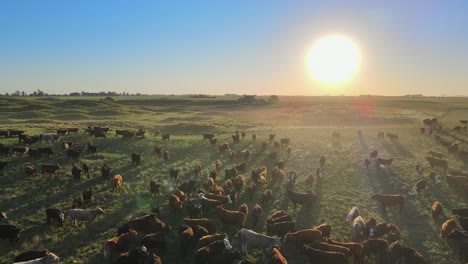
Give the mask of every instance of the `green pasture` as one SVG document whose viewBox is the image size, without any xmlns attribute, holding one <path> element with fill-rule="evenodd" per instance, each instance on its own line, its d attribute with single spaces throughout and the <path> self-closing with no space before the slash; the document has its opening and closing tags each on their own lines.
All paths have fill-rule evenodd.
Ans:
<svg viewBox="0 0 468 264">
<path fill-rule="evenodd" d="M 53 156 L 36 159 L 18 156 L 0 157 L 0 161 L 8 161 L 9 165 L 0 177 L 0 210 L 7 213 L 10 222 L 22 228 L 19 242 L 13 247 L 8 240 L 0 240 L 0 263 L 12 263 L 13 258 L 22 251 L 46 248 L 58 255 L 63 263 L 105 263 L 102 252 L 105 241 L 116 235 L 116 227 L 158 205 L 162 208 L 160 218 L 172 226 L 174 231 L 169 236 L 167 252 L 161 256 L 164 263 L 193 263 L 193 254 L 182 259 L 178 253 L 177 229 L 186 215 L 185 210 L 181 218 L 171 215 L 168 208 L 168 194 L 181 183 L 193 177 L 193 167 L 199 163 L 204 169 L 198 185 L 214 167 L 214 160 L 219 159 L 224 163 L 221 171 L 243 161 L 243 150 L 250 149 L 251 154 L 245 179 L 250 182 L 250 169 L 266 166 L 269 172 L 273 170 L 275 161 L 267 157 L 273 150 L 286 161 L 285 173 L 295 171 L 299 177 L 296 190 L 306 192 L 303 180 L 319 166 L 319 158 L 323 155 L 327 158 L 322 179 L 314 179 L 313 191 L 319 196 L 311 211 L 299 206 L 294 213 L 285 193 L 286 180 L 281 184 L 273 185 L 270 180 L 265 187 L 273 190 L 273 202 L 263 208 L 261 223 L 254 231 L 266 232 L 263 220 L 276 210 L 285 210 L 294 216 L 297 230 L 313 227 L 325 222 L 332 223 L 331 237 L 338 241 L 351 241 L 351 226 L 344 220 L 350 207 L 358 206 L 364 219 L 374 216 L 377 220 L 395 224 L 400 228 L 403 241 L 423 254 L 431 264 L 458 263 L 458 255 L 447 241 L 440 239 L 439 232 L 442 223 L 451 217 L 451 208 L 468 207 L 468 190 L 454 190 L 444 182 L 432 183 L 418 196 L 412 192 L 413 185 L 422 178 L 415 171 L 416 164 L 422 164 L 426 169 L 424 178 L 432 171 L 425 159 L 428 150 L 443 152 L 451 170 L 468 171 L 467 161 L 451 154 L 431 136 L 419 132 L 425 118 L 438 118 L 443 130 L 438 134 L 468 150 L 468 134 L 451 131 L 460 119 L 468 119 L 468 104 L 465 98 L 349 97 L 279 97 L 279 101 L 270 101 L 268 97 L 258 97 L 259 101 L 251 103 L 240 103 L 237 97 L 196 98 L 169 96 L 115 97 L 113 103 L 94 97 L 49 97 L 45 98 L 19 97 L 0 97 L 0 130 L 24 130 L 27 135 L 53 134 L 56 129 L 75 127 L 80 129 L 76 135 L 66 135 L 61 139 L 85 144 L 91 139 L 98 147 L 98 156 L 84 154 L 78 161 L 68 159 L 60 144 L 49 145 L 55 152 Z M 78 229 L 69 227 L 69 221 L 61 228 L 46 224 L 45 208 L 56 207 L 66 211 L 71 207 L 72 200 L 92 185 L 94 192 L 89 208 L 101 207 L 106 213 L 89 225 L 82 223 Z M 386 213 L 370 198 L 373 193 L 402 194 L 406 196 L 405 207 L 401 213 L 394 207 L 388 208 Z M 24 166 L 30 165 L 39 168 L 42 163 L 58 164 L 62 167 L 58 176 L 25 177 Z M 119 193 L 110 193 L 109 179 L 101 177 L 100 168 L 105 163 L 111 164 L 111 175 L 119 173 L 123 176 L 123 190 Z M 234 161 L 202 139 L 202 133 L 215 133 L 219 143 L 228 142 L 237 155 Z M 380 157 L 395 159 L 389 170 L 373 165 L 367 170 L 363 162 L 371 150 L 378 150 Z M 268 134 L 276 134 L 276 138 L 291 138 L 292 153 L 288 160 L 285 149 L 275 149 L 271 143 L 262 151 L 261 143 L 268 140 Z M 71 175 L 72 166 L 86 163 L 92 165 L 91 177 L 86 176 L 79 182 L 73 182 Z M 286 245 L 281 250 L 289 263 L 306 263 L 308 259 L 292 246 Z M 126 140 L 115 136 L 115 129 L 146 130 L 146 138 Z M 88 126 L 110 127 L 106 140 L 90 138 L 83 130 Z M 430 207 L 436 199 L 444 205 L 444 215 L 434 222 L 431 217 Z M 236 210 L 241 203 L 246 202 L 250 208 L 261 201 L 261 192 L 257 193 L 252 201 L 248 201 L 246 193 L 241 192 L 237 205 L 227 209 Z M 153 150 L 156 145 L 170 151 L 171 159 L 167 162 L 154 156 Z M 163 184 L 162 196 L 157 197 L 149 195 L 149 180 Z M 250 254 L 243 257 L 255 263 L 263 263 L 261 251 L 248 249 Z M 228 233 L 234 247 L 240 248 L 239 231 L 232 226 Z M 399 136 L 396 142 L 377 138 L 377 132 L 393 132 Z M 248 134 L 240 143 L 234 144 L 231 137 L 237 129 Z M 0 143 L 9 146 L 24 146 L 15 138 L 0 138 Z M 177 182 L 170 181 L 169 168 L 181 169 L 181 175 Z M 141 165 L 131 165 L 131 152 L 141 153 Z M 171 141 L 163 142 L 160 136 L 154 136 L 156 130 L 171 134 Z M 223 185 L 225 175 L 223 171 L 217 178 L 217 184 Z M 340 132 L 339 141 L 332 142 L 332 132 Z M 252 228 L 252 219 L 248 215 L 245 228 Z M 357 130 L 362 130 L 362 139 L 357 136 Z M 41 143 L 34 143 L 31 148 L 41 147 Z M 443 170 L 435 169 L 437 173 L 444 175 Z M 251 140 L 254 132 L 258 140 Z"/>
</svg>

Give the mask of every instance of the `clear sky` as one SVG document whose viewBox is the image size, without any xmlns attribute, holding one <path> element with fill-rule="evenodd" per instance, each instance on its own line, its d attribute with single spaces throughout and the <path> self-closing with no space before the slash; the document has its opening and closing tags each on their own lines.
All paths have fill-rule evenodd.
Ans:
<svg viewBox="0 0 468 264">
<path fill-rule="evenodd" d="M 304 95 L 343 94 L 348 95 L 369 94 L 392 95 L 418 94 L 431 95 L 468 95 L 468 1 L 422 1 L 416 0 L 370 1 L 325 1 L 243 0 L 229 1 L 213 0 L 181 1 L 81 0 L 77 1 L 49 0 L 1 0 L 0 8 L 0 93 L 22 91 L 29 93 L 40 89 L 48 93 L 92 92 L 107 91 L 154 94 L 210 94 L 221 95 L 226 93 L 249 94 Z M 360 48 L 362 56 L 361 66 L 353 80 L 331 87 L 316 81 L 309 75 L 305 61 L 307 50 L 316 39 L 331 33 L 342 33 L 353 39 Z"/>
</svg>

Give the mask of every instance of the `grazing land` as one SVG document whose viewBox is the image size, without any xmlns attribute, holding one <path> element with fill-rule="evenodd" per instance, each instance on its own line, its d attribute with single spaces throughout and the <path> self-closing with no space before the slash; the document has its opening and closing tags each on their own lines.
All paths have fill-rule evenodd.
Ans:
<svg viewBox="0 0 468 264">
<path fill-rule="evenodd" d="M 115 97 L 113 102 L 91 97 L 0 97 L 0 130 L 22 130 L 28 135 L 55 134 L 57 129 L 76 127 L 80 130 L 75 134 L 62 136 L 60 141 L 71 141 L 84 144 L 91 140 L 97 146 L 97 153 L 83 154 L 77 159 L 69 159 L 61 143 L 35 142 L 30 148 L 51 147 L 55 153 L 49 157 L 43 155 L 39 158 L 17 155 L 0 156 L 0 161 L 7 161 L 8 165 L 0 176 L 0 211 L 6 212 L 10 223 L 22 228 L 18 243 L 12 246 L 7 239 L 0 240 L 0 263 L 10 263 L 17 254 L 27 250 L 46 248 L 58 255 L 63 263 L 104 263 L 103 244 L 116 235 L 116 226 L 160 206 L 160 219 L 174 227 L 169 236 L 167 250 L 161 257 L 164 263 L 193 263 L 193 253 L 183 259 L 178 252 L 178 229 L 187 215 L 184 209 L 181 216 L 174 216 L 168 208 L 168 195 L 183 182 L 194 178 L 193 167 L 202 165 L 202 175 L 196 183 L 200 188 L 208 173 L 215 169 L 214 161 L 218 159 L 222 161 L 221 173 L 217 176 L 217 183 L 222 186 L 224 182 L 224 170 L 244 161 L 243 151 L 250 150 L 251 154 L 247 164 L 246 183 L 250 182 L 250 170 L 266 165 L 268 172 L 266 188 L 272 189 L 272 202 L 263 207 L 263 213 L 255 231 L 266 233 L 264 219 L 277 210 L 287 210 L 296 222 L 296 230 L 311 228 L 328 221 L 332 225 L 331 238 L 337 241 L 351 241 L 351 226 L 345 220 L 348 209 L 358 206 L 364 220 L 372 216 L 379 222 L 393 223 L 400 228 L 402 241 L 423 254 L 430 263 L 458 263 L 458 252 L 438 236 L 440 227 L 445 220 L 452 218 L 451 209 L 468 207 L 468 188 L 450 188 L 444 180 L 434 183 L 427 177 L 432 170 L 441 175 L 447 175 L 441 168 L 431 168 L 425 159 L 429 150 L 443 153 L 449 168 L 447 172 L 468 170 L 467 158 L 450 152 L 434 138 L 436 134 L 459 145 L 459 150 L 468 149 L 468 131 L 452 131 L 461 119 L 468 119 L 468 104 L 466 98 L 347 97 L 280 97 L 277 101 L 267 97 L 258 97 L 254 103 L 239 102 L 237 97 L 193 98 L 186 96 L 144 96 L 138 97 Z M 278 159 L 285 160 L 285 176 L 294 171 L 297 175 L 296 191 L 307 192 L 304 180 L 320 166 L 319 160 L 322 155 L 326 157 L 322 179 L 314 178 L 312 189 L 318 196 L 311 209 L 298 206 L 295 212 L 286 195 L 287 178 L 280 184 L 272 184 L 270 174 Z M 66 211 L 71 208 L 72 200 L 93 186 L 93 197 L 87 208 L 101 207 L 105 212 L 89 224 L 80 224 L 78 228 L 71 227 L 67 219 L 63 227 L 46 224 L 45 208 L 55 207 Z M 397 207 L 388 207 L 384 215 L 382 209 L 371 197 L 373 193 L 401 194 L 406 197 L 404 208 L 401 213 Z M 234 160 L 203 139 L 203 133 L 214 133 L 219 143 L 227 142 L 236 153 Z M 379 157 L 395 159 L 388 168 L 371 163 L 368 170 L 363 163 L 372 150 L 378 150 Z M 283 246 L 281 251 L 289 263 L 306 263 L 308 258 L 293 247 Z M 261 142 L 269 142 L 268 134 L 276 134 L 276 140 L 289 137 L 292 150 L 289 159 L 285 148 L 275 148 L 271 142 L 263 150 Z M 245 201 L 250 208 L 261 201 L 263 191 L 257 191 L 251 201 L 243 189 L 235 206 L 226 206 L 232 211 Z M 84 175 L 79 182 L 74 181 L 71 173 L 73 165 L 90 164 L 90 176 Z M 125 139 L 115 136 L 115 130 L 146 130 L 145 138 Z M 94 138 L 84 132 L 88 126 L 110 127 L 106 138 Z M 426 118 L 437 118 L 439 128 L 431 135 L 419 132 Z M 41 163 L 60 164 L 59 175 L 40 176 Z M 116 174 L 122 175 L 123 183 L 120 192 L 111 192 L 110 179 Z M 25 146 L 17 137 L 0 137 L 0 143 L 10 147 Z M 442 215 L 434 221 L 431 216 L 431 206 L 437 199 L 444 207 Z M 240 249 L 239 229 L 232 226 L 228 233 L 232 245 Z M 249 255 L 243 257 L 255 263 L 262 263 L 262 251 L 249 249 Z M 423 178 L 429 181 L 427 188 L 418 195 L 413 191 L 414 184 Z M 166 161 L 152 153 L 155 145 L 170 152 L 170 159 Z M 162 185 L 161 196 L 152 196 L 149 187 L 150 179 Z M 111 177 L 102 178 L 100 169 L 105 162 L 111 166 Z M 236 130 L 246 132 L 246 137 L 235 144 L 232 138 Z M 25 175 L 24 166 L 33 166 L 39 170 L 35 177 Z M 397 134 L 398 140 L 376 137 L 379 132 Z M 172 168 L 181 170 L 176 181 L 171 180 L 168 171 Z M 139 165 L 132 164 L 131 155 L 134 151 L 142 156 Z M 163 134 L 170 134 L 170 140 L 164 141 L 154 133 L 159 130 Z M 418 163 L 426 169 L 421 177 L 415 169 Z M 245 227 L 252 229 L 252 219 L 248 215 Z M 276 150 L 278 156 L 273 160 L 270 154 Z M 331 138 L 336 131 L 340 137 Z M 252 134 L 256 134 L 257 139 L 252 141 Z M 218 221 L 218 231 L 223 225 Z"/>
</svg>

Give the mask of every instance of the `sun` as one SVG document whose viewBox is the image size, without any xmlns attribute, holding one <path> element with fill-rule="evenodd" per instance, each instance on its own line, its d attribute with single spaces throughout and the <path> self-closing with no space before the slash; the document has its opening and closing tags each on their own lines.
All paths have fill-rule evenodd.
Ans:
<svg viewBox="0 0 468 264">
<path fill-rule="evenodd" d="M 326 84 L 340 84 L 350 79 L 355 75 L 359 68 L 361 60 L 360 50 L 353 40 L 343 35 L 327 35 L 316 41 L 308 51 L 306 62 L 307 62 L 307 66 L 314 78 Z"/>
</svg>

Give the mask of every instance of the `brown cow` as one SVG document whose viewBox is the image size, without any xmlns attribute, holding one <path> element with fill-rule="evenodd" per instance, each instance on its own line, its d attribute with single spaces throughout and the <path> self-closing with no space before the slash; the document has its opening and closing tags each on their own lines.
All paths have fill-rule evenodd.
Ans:
<svg viewBox="0 0 468 264">
<path fill-rule="evenodd" d="M 107 241 L 104 247 L 104 257 L 108 262 L 114 263 L 120 256 L 120 254 L 125 252 L 137 246 L 139 241 L 138 235 L 136 231 L 130 230 L 129 232 L 124 234 L 121 236 L 113 238 Z"/>
<path fill-rule="evenodd" d="M 431 211 L 433 219 L 436 219 L 439 215 L 443 213 L 443 208 L 442 204 L 438 201 L 435 201 L 432 206 L 431 209 Z"/>
<path fill-rule="evenodd" d="M 455 220 L 453 219 L 449 219 L 443 223 L 441 227 L 440 233 L 440 237 L 444 239 L 446 239 L 447 235 L 453 230 L 457 229 L 457 224 Z"/>
<path fill-rule="evenodd" d="M 222 206 L 217 206 L 216 208 L 216 212 L 218 217 L 221 221 L 223 224 L 223 229 L 227 229 L 228 225 L 232 224 L 237 225 L 241 228 L 243 227 L 245 223 L 246 216 L 243 212 L 225 210 Z"/>
<path fill-rule="evenodd" d="M 284 237 L 282 242 L 285 243 L 293 243 L 296 247 L 296 248 L 301 245 L 308 243 L 312 243 L 320 241 L 322 237 L 322 233 L 320 230 L 316 229 L 305 229 L 300 231 L 292 232 L 288 232 Z"/>
<path fill-rule="evenodd" d="M 112 192 L 118 191 L 119 193 L 122 185 L 122 176 L 120 174 L 116 174 L 111 181 Z"/>
<path fill-rule="evenodd" d="M 270 264 L 286 264 L 288 263 L 286 259 L 284 257 L 279 250 L 278 246 L 277 245 L 273 245 L 271 253 L 272 253 L 272 257 L 270 261 Z"/>
<path fill-rule="evenodd" d="M 36 174 L 36 169 L 32 166 L 25 166 L 25 172 L 27 176 L 35 176 Z"/>
<path fill-rule="evenodd" d="M 46 174 L 54 174 L 56 177 L 58 173 L 57 171 L 60 170 L 60 166 L 57 164 L 54 165 L 50 164 L 41 164 L 41 175 L 44 176 Z"/>
<path fill-rule="evenodd" d="M 393 206 L 398 205 L 400 206 L 400 210 L 401 212 L 404 206 L 405 198 L 403 195 L 398 195 L 380 194 L 374 193 L 371 198 L 379 202 L 381 205 L 383 209 L 383 213 L 385 213 L 387 205 L 388 206 Z"/>
<path fill-rule="evenodd" d="M 262 208 L 259 204 L 255 204 L 251 211 L 251 214 L 253 218 L 253 227 L 256 227 L 257 224 L 259 219 L 262 214 Z"/>
<path fill-rule="evenodd" d="M 434 167 L 438 167 L 442 168 L 445 173 L 448 167 L 448 163 L 447 160 L 443 160 L 443 159 L 436 158 L 429 156 L 427 156 L 426 159 L 429 163 L 432 168 Z"/>
</svg>

